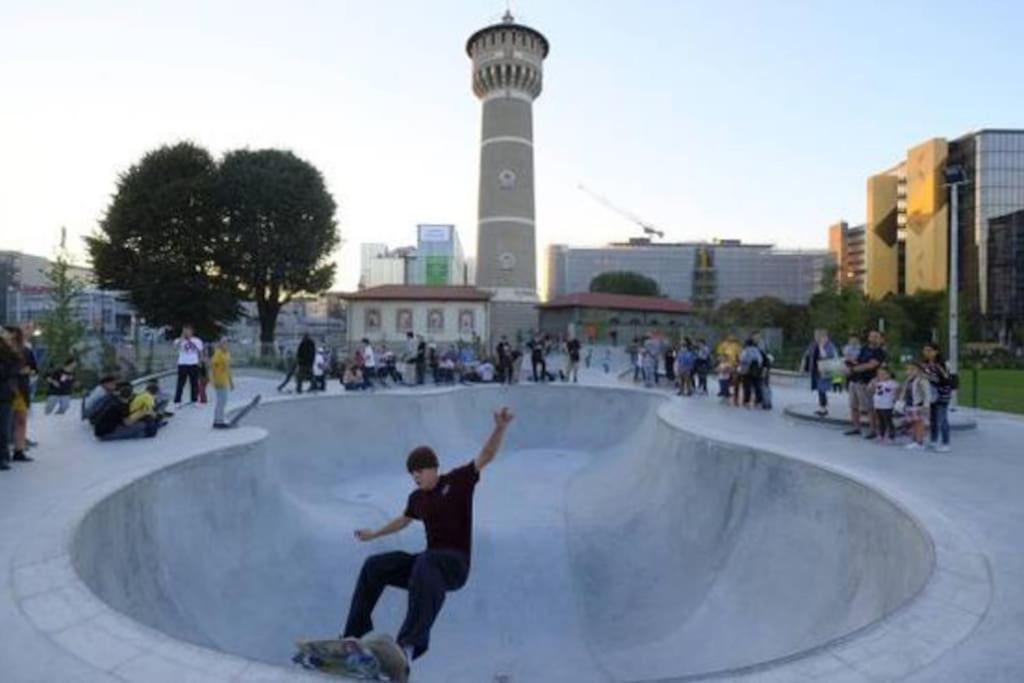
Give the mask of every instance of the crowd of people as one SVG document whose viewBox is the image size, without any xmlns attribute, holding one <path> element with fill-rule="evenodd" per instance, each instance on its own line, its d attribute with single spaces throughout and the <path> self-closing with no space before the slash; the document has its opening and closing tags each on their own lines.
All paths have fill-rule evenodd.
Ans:
<svg viewBox="0 0 1024 683">
<path fill-rule="evenodd" d="M 739 407 L 771 409 L 770 374 L 774 358 L 767 350 L 758 332 L 754 332 L 741 344 L 735 336 L 727 335 L 714 348 L 703 338 L 692 339 L 685 335 L 678 344 L 648 336 L 635 339 L 629 349 L 633 370 L 633 381 L 649 387 L 658 386 L 663 379 L 675 388 L 680 396 L 709 396 L 708 379 L 713 372 L 718 382 L 717 397 L 724 403 Z"/>
<path fill-rule="evenodd" d="M 937 344 L 929 343 L 923 346 L 920 356 L 903 364 L 902 382 L 898 381 L 899 373 L 890 363 L 884 344 L 884 335 L 878 330 L 869 331 L 864 344 L 858 335 L 851 335 L 841 350 L 830 340 L 827 330 L 817 330 L 813 340 L 803 356 L 802 369 L 810 375 L 812 390 L 818 394 L 817 416 L 828 416 L 829 394 L 845 386 L 848 391 L 851 428 L 845 434 L 889 444 L 896 443 L 902 432 L 906 437 L 906 448 L 912 450 L 931 448 L 941 452 L 950 451 L 949 407 L 957 382 Z M 927 444 L 925 438 L 926 424 L 929 432 Z"/>
<path fill-rule="evenodd" d="M 582 343 L 577 339 L 558 339 L 548 335 L 536 335 L 520 347 L 514 346 L 504 335 L 500 337 L 492 354 L 481 353 L 479 344 L 463 343 L 440 344 L 426 341 L 423 336 L 408 332 L 404 344 L 394 348 L 385 342 L 374 343 L 365 338 L 347 355 L 336 354 L 325 346 L 319 346 L 307 335 L 302 339 L 278 391 L 288 391 L 294 377 L 294 391 L 301 394 L 307 378 L 311 378 L 310 390 L 324 390 L 327 378 L 338 378 L 347 391 L 358 391 L 397 386 L 449 385 L 487 383 L 511 384 L 519 382 L 523 363 L 529 356 L 531 371 L 526 379 L 535 382 L 561 381 L 578 383 L 579 365 L 585 360 L 588 368 L 592 358 L 590 351 L 584 359 Z M 564 359 L 563 367 L 548 369 L 552 354 L 560 354 Z M 604 363 L 605 373 L 610 371 L 611 359 L 609 350 Z"/>
<path fill-rule="evenodd" d="M 27 450 L 36 444 L 28 438 L 28 426 L 34 395 L 45 388 L 45 415 L 63 416 L 70 411 L 73 394 L 79 389 L 77 357 L 69 357 L 41 373 L 30 339 L 20 327 L 11 326 L 0 329 L 0 471 L 10 470 L 12 463 L 33 462 Z M 130 382 L 115 375 L 104 375 L 81 399 L 81 416 L 89 425 L 97 439 L 105 441 L 155 437 L 173 414 L 169 409 L 173 397 L 162 391 L 157 380 L 150 380 L 139 390 Z M 207 387 L 212 385 L 215 397 L 213 428 L 228 427 L 225 415 L 229 392 L 233 387 L 230 353 L 226 341 L 218 342 L 210 354 L 191 326 L 186 325 L 174 343 L 178 351 L 177 378 L 173 399 L 174 405 L 181 405 L 186 384 L 189 389 L 190 404 L 207 403 Z"/>
<path fill-rule="evenodd" d="M 364 339 L 346 357 L 315 341 L 307 334 L 301 339 L 280 391 L 294 380 L 295 392 L 326 390 L 328 378 L 337 378 L 348 392 L 396 386 L 446 385 L 478 383 L 517 383 L 528 367 L 526 380 L 534 382 L 578 382 L 580 364 L 591 367 L 594 351 L 578 339 L 539 334 L 514 345 L 502 335 L 490 355 L 481 352 L 478 344 L 436 344 L 410 332 L 398 348 Z M 881 331 L 871 330 L 864 340 L 852 334 L 841 348 L 822 330 L 817 330 L 801 359 L 801 370 L 807 374 L 818 401 L 817 416 L 828 416 L 830 395 L 847 391 L 851 426 L 847 433 L 890 444 L 905 436 L 907 448 L 950 449 L 949 406 L 956 381 L 936 344 L 925 344 L 920 357 L 895 369 L 890 363 Z M 141 390 L 113 375 L 106 376 L 83 398 L 82 417 L 88 420 L 96 437 L 103 441 L 154 437 L 173 414 L 169 405 L 181 406 L 187 386 L 189 404 L 205 404 L 212 384 L 214 399 L 213 428 L 227 428 L 226 409 L 230 392 L 234 389 L 228 341 L 214 343 L 212 352 L 187 324 L 174 342 L 178 354 L 174 395 L 164 394 L 153 380 Z M 709 397 L 709 376 L 717 380 L 717 396 L 723 404 L 749 408 L 771 409 L 771 377 L 774 359 L 756 331 L 742 342 L 728 334 L 713 346 L 703 338 L 683 337 L 677 344 L 653 336 L 637 337 L 627 349 L 633 369 L 633 381 L 651 388 L 665 382 L 683 397 Z M 37 377 L 46 387 L 45 414 L 67 414 L 76 385 L 77 359 L 68 357 L 41 376 L 30 341 L 19 327 L 0 330 L 0 470 L 10 469 L 12 462 L 29 462 L 28 418 Z M 606 347 L 599 362 L 605 374 L 612 370 L 611 349 Z"/>
</svg>

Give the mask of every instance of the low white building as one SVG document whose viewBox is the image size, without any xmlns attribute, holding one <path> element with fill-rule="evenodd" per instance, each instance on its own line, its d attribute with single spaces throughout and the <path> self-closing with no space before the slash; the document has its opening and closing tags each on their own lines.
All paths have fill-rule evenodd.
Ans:
<svg viewBox="0 0 1024 683">
<path fill-rule="evenodd" d="M 473 287 L 463 286 L 384 285 L 347 294 L 347 338 L 351 345 L 366 337 L 373 342 L 396 344 L 404 342 L 408 331 L 421 336 L 429 343 L 449 344 L 458 342 L 489 344 L 488 333 L 490 321 L 490 293 Z"/>
</svg>

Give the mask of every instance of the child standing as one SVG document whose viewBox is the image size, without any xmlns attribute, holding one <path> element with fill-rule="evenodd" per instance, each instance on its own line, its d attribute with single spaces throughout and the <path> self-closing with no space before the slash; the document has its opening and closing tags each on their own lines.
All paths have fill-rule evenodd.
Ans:
<svg viewBox="0 0 1024 683">
<path fill-rule="evenodd" d="M 912 442 L 905 447 L 908 450 L 921 450 L 924 446 L 924 419 L 930 408 L 930 402 L 931 389 L 921 370 L 920 366 L 916 364 L 910 364 L 906 366 L 907 380 L 902 393 L 906 408 L 905 412 L 907 421 L 911 424 Z"/>
<path fill-rule="evenodd" d="M 211 363 L 212 369 L 212 381 L 215 393 L 215 412 L 213 428 L 225 428 L 229 426 L 225 419 L 225 413 L 228 400 L 229 390 L 234 390 L 233 379 L 231 373 L 231 357 L 226 339 L 221 339 L 218 343 L 214 352 Z"/>
<path fill-rule="evenodd" d="M 718 397 L 721 398 L 723 403 L 728 403 L 730 392 L 730 387 L 732 380 L 732 367 L 727 358 L 723 355 L 718 357 L 717 373 L 719 385 Z"/>
<path fill-rule="evenodd" d="M 879 443 L 883 444 L 887 441 L 892 444 L 895 440 L 895 431 L 893 419 L 893 411 L 899 387 L 898 383 L 892 379 L 891 373 L 887 367 L 883 366 L 878 369 L 874 385 L 874 396 L 873 405 L 875 410 L 878 427 L 878 433 Z"/>
</svg>

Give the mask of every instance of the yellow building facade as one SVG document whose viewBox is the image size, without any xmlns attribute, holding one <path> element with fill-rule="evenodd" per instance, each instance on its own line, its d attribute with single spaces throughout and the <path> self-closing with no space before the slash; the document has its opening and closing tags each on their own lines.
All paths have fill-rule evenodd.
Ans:
<svg viewBox="0 0 1024 683">
<path fill-rule="evenodd" d="M 946 290 L 948 278 L 948 245 L 949 222 L 947 194 L 943 178 L 943 171 L 948 155 L 948 143 L 943 139 L 932 139 L 909 150 L 906 165 L 906 205 L 904 273 L 906 293 L 911 294 L 924 290 Z"/>
<path fill-rule="evenodd" d="M 942 173 L 948 159 L 948 142 L 943 138 L 934 138 L 909 149 L 905 160 L 885 172 L 869 177 L 867 184 L 865 291 L 872 298 L 881 298 L 891 293 L 914 293 L 926 290 L 944 290 L 948 279 L 949 225 L 948 199 Z"/>
<path fill-rule="evenodd" d="M 867 183 L 867 206 L 865 226 L 865 293 L 872 298 L 881 298 L 890 293 L 898 292 L 898 232 L 897 207 L 899 178 L 895 168 L 886 172 L 869 177 Z"/>
</svg>

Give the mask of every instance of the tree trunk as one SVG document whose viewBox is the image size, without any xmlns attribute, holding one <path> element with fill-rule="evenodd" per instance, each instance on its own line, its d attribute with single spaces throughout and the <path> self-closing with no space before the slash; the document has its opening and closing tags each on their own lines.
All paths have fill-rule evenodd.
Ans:
<svg viewBox="0 0 1024 683">
<path fill-rule="evenodd" d="M 262 301 L 257 301 L 257 305 L 260 327 L 260 350 L 261 356 L 267 357 L 276 355 L 276 351 L 274 343 L 275 337 L 276 322 L 281 306 L 277 301 L 264 300 Z"/>
</svg>

